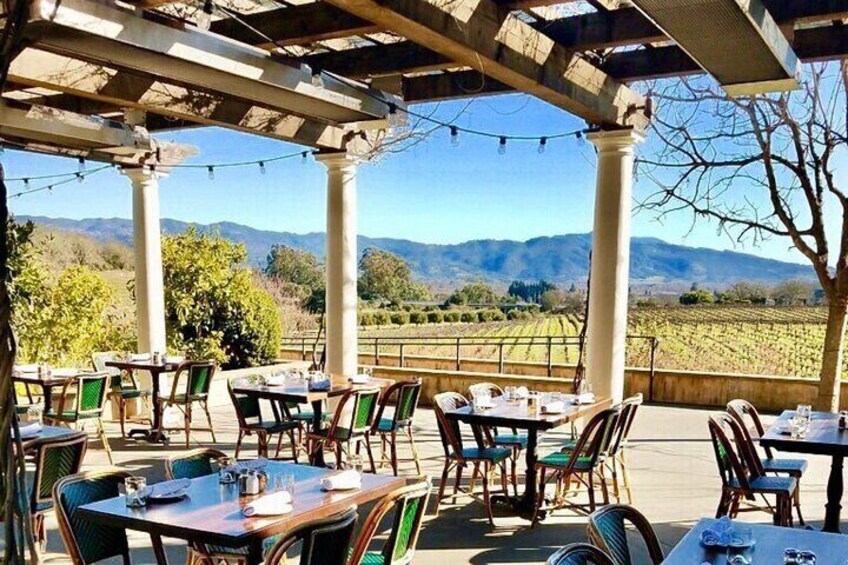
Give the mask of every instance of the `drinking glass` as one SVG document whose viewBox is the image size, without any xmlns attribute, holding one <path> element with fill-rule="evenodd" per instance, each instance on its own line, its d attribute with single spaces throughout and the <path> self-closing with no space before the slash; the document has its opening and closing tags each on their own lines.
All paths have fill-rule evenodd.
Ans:
<svg viewBox="0 0 848 565">
<path fill-rule="evenodd" d="M 795 416 L 791 422 L 791 439 L 804 439 L 806 435 L 807 431 L 808 422 L 807 418 L 799 416 Z"/>
<path fill-rule="evenodd" d="M 803 550 L 798 552 L 797 563 L 799 565 L 815 565 L 817 560 L 816 554 L 814 552 L 807 550 Z"/>
<path fill-rule="evenodd" d="M 349 456 L 348 466 L 353 470 L 361 474 L 363 470 L 363 465 L 362 456 L 355 454 Z"/>
<path fill-rule="evenodd" d="M 34 422 L 43 423 L 43 407 L 39 405 L 32 405 L 27 408 L 26 414 L 26 418 L 28 422 Z"/>
<path fill-rule="evenodd" d="M 235 467 L 235 460 L 226 456 L 218 458 L 217 462 L 219 467 L 219 484 L 230 484 L 235 483 L 237 479 Z"/>
<path fill-rule="evenodd" d="M 136 476 L 131 476 L 124 479 L 126 495 L 125 500 L 127 507 L 138 508 L 146 506 L 147 502 L 147 491 L 146 480 L 144 477 Z"/>
<path fill-rule="evenodd" d="M 796 548 L 787 548 L 784 552 L 784 565 L 797 565 L 799 552 Z"/>
<path fill-rule="evenodd" d="M 812 410 L 811 405 L 807 404 L 798 404 L 796 411 L 796 415 L 803 418 L 809 420 L 811 416 Z"/>
<path fill-rule="evenodd" d="M 373 377 L 373 369 L 370 367 L 365 367 L 362 372 L 370 381 Z"/>
</svg>

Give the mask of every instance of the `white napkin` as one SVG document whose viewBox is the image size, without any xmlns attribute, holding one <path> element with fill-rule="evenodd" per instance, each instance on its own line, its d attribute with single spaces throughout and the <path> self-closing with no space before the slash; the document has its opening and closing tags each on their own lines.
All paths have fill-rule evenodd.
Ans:
<svg viewBox="0 0 848 565">
<path fill-rule="evenodd" d="M 583 393 L 574 397 L 573 402 L 575 404 L 581 405 L 584 404 L 591 404 L 595 402 L 595 397 L 593 393 Z"/>
<path fill-rule="evenodd" d="M 188 489 L 191 485 L 191 481 L 188 479 L 174 479 L 176 480 L 165 481 L 152 485 L 148 486 L 148 496 L 154 498 L 171 497 L 179 495 Z"/>
<path fill-rule="evenodd" d="M 19 424 L 19 430 L 21 439 L 27 439 L 33 437 L 37 435 L 42 431 L 43 427 L 40 422 L 28 422 L 30 423 Z"/>
<path fill-rule="evenodd" d="M 565 404 L 561 401 L 553 401 L 549 403 L 542 406 L 542 413 L 557 414 L 562 414 L 565 410 Z"/>
<path fill-rule="evenodd" d="M 169 356 L 165 356 L 164 359 L 166 363 L 171 363 L 175 364 L 183 362 L 185 359 L 183 356 L 173 355 Z"/>
<path fill-rule="evenodd" d="M 286 384 L 286 379 L 287 375 L 282 374 L 280 375 L 270 375 L 265 377 L 265 381 L 268 386 L 281 386 Z"/>
<path fill-rule="evenodd" d="M 483 400 L 475 400 L 473 405 L 477 408 L 491 408 L 495 407 L 495 404 L 491 398 Z"/>
<path fill-rule="evenodd" d="M 55 377 L 73 377 L 79 374 L 80 370 L 73 368 L 55 368 L 50 371 L 51 375 Z"/>
<path fill-rule="evenodd" d="M 516 389 L 515 393 L 517 398 L 521 399 L 526 398 L 529 396 L 529 391 L 527 387 L 525 386 L 521 386 Z"/>
<path fill-rule="evenodd" d="M 272 494 L 263 496 L 245 505 L 242 510 L 243 515 L 247 517 L 256 516 L 270 516 L 288 513 L 292 511 L 291 501 L 292 502 L 290 494 L 285 491 L 281 491 Z"/>
<path fill-rule="evenodd" d="M 365 384 L 370 382 L 371 377 L 365 374 L 358 374 L 351 377 L 351 382 L 354 384 Z"/>
<path fill-rule="evenodd" d="M 39 364 L 24 364 L 22 365 L 15 365 L 14 370 L 21 373 L 34 373 L 38 371 Z"/>
<path fill-rule="evenodd" d="M 130 354 L 130 361 L 147 361 L 151 359 L 151 354 L 149 353 L 141 353 L 139 354 Z"/>
<path fill-rule="evenodd" d="M 353 470 L 349 470 L 327 477 L 321 479 L 321 485 L 323 489 L 328 491 L 337 490 L 348 490 L 361 488 L 362 480 L 361 475 L 357 472 Z"/>
<path fill-rule="evenodd" d="M 731 520 L 725 516 L 721 518 L 710 527 L 701 532 L 701 540 L 704 545 L 708 547 L 724 547 L 730 544 L 731 540 Z"/>
</svg>

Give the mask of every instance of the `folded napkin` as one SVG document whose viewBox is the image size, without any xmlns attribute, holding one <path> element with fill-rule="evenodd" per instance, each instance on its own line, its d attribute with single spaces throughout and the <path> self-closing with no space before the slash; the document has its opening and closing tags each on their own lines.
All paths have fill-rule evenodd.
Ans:
<svg viewBox="0 0 848 565">
<path fill-rule="evenodd" d="M 14 370 L 21 373 L 33 373 L 38 372 L 39 364 L 23 364 L 21 365 L 14 365 Z"/>
<path fill-rule="evenodd" d="M 573 403 L 578 405 L 587 404 L 591 404 L 595 402 L 595 397 L 593 393 L 585 393 L 577 395 L 573 398 Z"/>
<path fill-rule="evenodd" d="M 174 364 L 181 363 L 186 359 L 182 356 L 176 355 L 173 355 L 169 356 L 165 356 L 163 360 L 167 363 L 172 363 Z"/>
<path fill-rule="evenodd" d="M 560 401 L 553 401 L 542 406 L 542 412 L 552 414 L 562 414 L 565 410 L 565 406 L 564 402 Z"/>
<path fill-rule="evenodd" d="M 236 468 L 237 472 L 256 471 L 265 469 L 268 464 L 268 458 L 261 457 L 256 459 L 240 461 L 236 464 Z"/>
<path fill-rule="evenodd" d="M 321 479 L 321 485 L 323 489 L 328 491 L 337 490 L 348 490 L 361 488 L 362 479 L 360 474 L 353 470 L 349 470 L 327 477 Z"/>
<path fill-rule="evenodd" d="M 130 361 L 147 361 L 151 359 L 151 354 L 149 353 L 141 353 L 139 354 L 130 354 L 129 359 L 130 357 Z"/>
<path fill-rule="evenodd" d="M 191 480 L 187 479 L 174 479 L 176 480 L 165 481 L 152 485 L 148 486 L 147 496 L 154 498 L 166 498 L 180 495 L 186 491 L 191 485 Z"/>
<path fill-rule="evenodd" d="M 31 422 L 29 423 L 19 424 L 19 430 L 21 439 L 25 439 L 33 437 L 37 435 L 42 431 L 43 427 L 40 422 Z"/>
<path fill-rule="evenodd" d="M 526 398 L 529 396 L 529 391 L 527 387 L 525 386 L 520 386 L 516 389 L 515 393 L 517 398 L 521 399 Z"/>
<path fill-rule="evenodd" d="M 370 382 L 371 378 L 369 375 L 361 374 L 357 374 L 350 379 L 353 384 L 365 384 Z"/>
<path fill-rule="evenodd" d="M 723 547 L 728 546 L 731 542 L 731 522 L 729 518 L 724 516 L 708 528 L 701 533 L 701 541 L 703 545 L 708 547 L 713 546 Z"/>
<path fill-rule="evenodd" d="M 243 515 L 247 517 L 256 516 L 270 516 L 284 514 L 292 511 L 291 501 L 292 502 L 290 494 L 285 491 L 281 491 L 275 493 L 263 496 L 245 505 L 242 510 Z"/>
<path fill-rule="evenodd" d="M 491 398 L 489 398 L 489 399 L 477 401 L 476 399 L 474 402 L 474 406 L 478 408 L 491 408 L 495 407 L 495 404 Z"/>
<path fill-rule="evenodd" d="M 286 384 L 287 375 L 283 374 L 278 375 L 270 375 L 265 377 L 266 385 L 271 386 L 281 386 Z"/>
</svg>

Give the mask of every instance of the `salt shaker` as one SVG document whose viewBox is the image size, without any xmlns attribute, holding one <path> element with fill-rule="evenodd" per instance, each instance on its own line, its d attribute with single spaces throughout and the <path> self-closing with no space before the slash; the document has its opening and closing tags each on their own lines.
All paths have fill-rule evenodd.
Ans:
<svg viewBox="0 0 848 565">
<path fill-rule="evenodd" d="M 848 426 L 848 411 L 841 411 L 839 416 L 838 423 L 838 429 L 844 431 Z"/>
</svg>

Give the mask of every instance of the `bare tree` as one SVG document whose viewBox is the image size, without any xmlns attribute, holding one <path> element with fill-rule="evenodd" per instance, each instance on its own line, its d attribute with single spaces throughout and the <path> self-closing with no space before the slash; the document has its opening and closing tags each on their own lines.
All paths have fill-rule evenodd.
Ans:
<svg viewBox="0 0 848 565">
<path fill-rule="evenodd" d="M 848 187 L 842 186 L 836 172 L 838 162 L 846 153 L 846 86 L 848 65 L 817 64 L 805 66 L 801 88 L 795 92 L 733 99 L 726 96 L 710 78 L 680 80 L 671 85 L 656 85 L 651 93 L 656 109 L 652 131 L 655 148 L 638 161 L 637 171 L 648 176 L 658 186 L 639 206 L 656 211 L 660 217 L 684 209 L 694 213 L 693 222 L 704 219 L 716 222 L 719 231 L 738 241 L 758 242 L 765 238 L 785 238 L 809 260 L 828 301 L 828 315 L 816 405 L 818 410 L 838 411 L 848 296 Z M 828 236 L 838 235 L 833 254 Z"/>
</svg>

